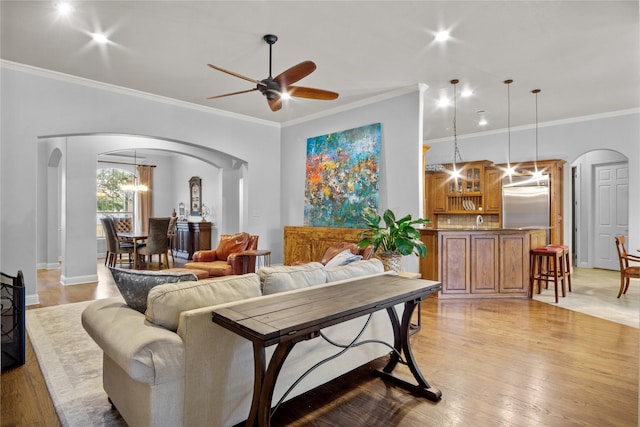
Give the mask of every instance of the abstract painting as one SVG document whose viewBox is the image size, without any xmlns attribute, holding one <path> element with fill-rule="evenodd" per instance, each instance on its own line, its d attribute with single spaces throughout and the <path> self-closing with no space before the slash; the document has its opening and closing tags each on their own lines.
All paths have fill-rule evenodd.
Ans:
<svg viewBox="0 0 640 427">
<path fill-rule="evenodd" d="M 381 123 L 376 123 L 357 128 L 315 137 L 307 138 L 306 178 L 304 220 L 305 226 L 346 227 L 355 228 L 364 226 L 361 216 L 363 208 L 369 206 L 377 209 L 378 205 L 380 152 L 381 136 Z"/>
</svg>

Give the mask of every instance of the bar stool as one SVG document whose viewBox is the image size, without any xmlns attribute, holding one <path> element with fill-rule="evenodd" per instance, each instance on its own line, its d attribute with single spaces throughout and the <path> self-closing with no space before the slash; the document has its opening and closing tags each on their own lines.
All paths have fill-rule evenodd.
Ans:
<svg viewBox="0 0 640 427">
<path fill-rule="evenodd" d="M 549 281 L 553 281 L 555 292 L 555 302 L 558 303 L 558 284 L 560 283 L 562 287 L 562 296 L 566 297 L 565 282 L 565 275 L 562 273 L 564 260 L 564 250 L 559 247 L 544 246 L 530 250 L 530 297 L 533 298 L 534 285 L 536 281 L 538 285 L 538 294 L 541 294 L 542 284 L 544 282 L 547 288 Z"/>
<path fill-rule="evenodd" d="M 567 245 L 549 245 L 547 246 L 562 248 L 563 250 L 563 263 L 561 263 L 562 273 L 566 281 L 568 290 L 570 292 L 572 292 L 571 281 L 571 258 L 569 248 Z"/>
</svg>

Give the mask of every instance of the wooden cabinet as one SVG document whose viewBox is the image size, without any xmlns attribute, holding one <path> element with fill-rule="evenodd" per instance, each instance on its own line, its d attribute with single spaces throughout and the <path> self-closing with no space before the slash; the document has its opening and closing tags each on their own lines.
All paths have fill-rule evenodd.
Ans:
<svg viewBox="0 0 640 427">
<path fill-rule="evenodd" d="M 436 230 L 428 229 L 420 230 L 421 238 L 427 249 L 427 255 L 419 260 L 419 269 L 422 279 L 438 281 L 438 233 Z"/>
<path fill-rule="evenodd" d="M 467 215 L 474 218 L 477 214 L 498 215 L 498 224 L 502 224 L 502 184 L 503 172 L 506 168 L 506 164 L 494 165 L 488 161 L 476 161 L 458 165 L 461 175 L 457 180 L 452 177 L 452 164 L 444 165 L 445 172 L 426 172 L 425 179 L 426 215 L 434 224 L 438 224 L 438 215 Z M 525 162 L 518 164 L 515 170 L 516 175 L 533 175 L 536 170 L 549 176 L 550 198 L 550 223 L 549 242 L 555 244 L 564 244 L 564 219 L 563 206 L 564 164 L 565 160 L 544 160 L 536 162 Z"/>
<path fill-rule="evenodd" d="M 467 230 L 421 230 L 421 237 L 424 243 L 430 242 L 431 246 L 435 246 L 436 259 L 428 258 L 421 260 L 420 269 L 423 278 L 442 281 L 441 298 L 497 298 L 514 297 L 523 298 L 528 296 L 529 288 L 529 251 L 545 239 L 546 230 L 525 230 L 519 231 L 498 229 L 477 231 Z"/>
<path fill-rule="evenodd" d="M 480 162 L 475 162 L 459 165 L 459 178 L 450 176 L 445 187 L 447 195 L 446 208 L 446 213 L 463 214 L 479 214 L 484 213 L 483 209 L 484 177 L 484 167 L 491 163 L 484 161 Z"/>
<path fill-rule="evenodd" d="M 441 293 L 450 295 L 470 293 L 471 271 L 471 263 L 470 234 L 455 232 L 453 233 L 441 233 L 439 237 L 439 254 L 440 275 L 439 279 L 443 285 Z"/>
<path fill-rule="evenodd" d="M 476 234 L 471 236 L 471 285 L 470 292 L 473 294 L 497 293 L 499 289 L 499 266 L 497 261 L 499 257 L 499 236 L 495 234 Z"/>
<path fill-rule="evenodd" d="M 195 251 L 202 250 L 211 250 L 211 234 L 212 226 L 211 222 L 179 222 L 176 223 L 176 235 L 174 245 L 174 255 L 180 258 L 191 260 Z"/>
<path fill-rule="evenodd" d="M 352 242 L 356 243 L 361 240 L 359 234 L 366 229 L 350 228 L 316 227 L 294 226 L 285 226 L 284 231 L 284 265 L 290 265 L 295 262 L 303 262 L 320 261 L 328 248 L 337 245 L 342 242 Z"/>
<path fill-rule="evenodd" d="M 529 255 L 531 246 L 530 241 L 531 239 L 529 234 L 508 234 L 499 236 L 501 252 L 499 258 L 500 279 L 499 288 L 499 293 L 504 294 L 514 293 L 519 295 L 528 294 L 529 289 L 530 259 Z"/>
<path fill-rule="evenodd" d="M 502 170 L 495 167 L 485 167 L 484 192 L 484 212 L 487 214 L 501 214 L 502 196 Z"/>
<path fill-rule="evenodd" d="M 447 174 L 440 172 L 432 174 L 430 181 L 430 187 L 431 201 L 432 201 L 430 209 L 433 213 L 442 213 L 446 212 L 447 200 L 445 189 L 446 183 L 448 177 Z"/>
</svg>

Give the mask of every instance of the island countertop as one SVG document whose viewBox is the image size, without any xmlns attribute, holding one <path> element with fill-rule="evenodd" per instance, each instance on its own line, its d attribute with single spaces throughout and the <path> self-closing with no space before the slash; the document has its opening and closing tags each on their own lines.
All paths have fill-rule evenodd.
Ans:
<svg viewBox="0 0 640 427">
<path fill-rule="evenodd" d="M 427 257 L 420 259 L 420 272 L 423 279 L 436 280 L 442 282 L 441 298 L 524 298 L 528 296 L 530 264 L 529 255 L 532 248 L 546 245 L 549 227 L 513 228 L 497 228 L 482 227 L 478 228 L 420 228 L 421 239 L 427 247 Z"/>
</svg>

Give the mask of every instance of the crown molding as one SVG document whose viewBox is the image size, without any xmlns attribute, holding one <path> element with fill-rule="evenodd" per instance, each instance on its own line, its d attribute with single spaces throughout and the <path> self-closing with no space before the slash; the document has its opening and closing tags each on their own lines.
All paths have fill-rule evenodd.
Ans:
<svg viewBox="0 0 640 427">
<path fill-rule="evenodd" d="M 189 109 L 202 112 L 273 127 L 280 128 L 280 124 L 276 122 L 260 119 L 227 111 L 178 100 L 137 90 L 84 78 L 28 65 L 11 61 L 0 59 L 0 69 L 7 69 L 27 73 L 45 78 L 53 79 L 73 84 L 81 85 L 92 88 L 135 97 L 143 99 Z"/>
<path fill-rule="evenodd" d="M 423 93 L 429 86 L 423 83 L 419 83 L 408 86 L 402 87 L 374 96 L 340 106 L 328 109 L 321 112 L 309 115 L 282 123 L 282 128 L 295 125 L 344 112 L 360 107 L 372 104 L 400 96 L 410 93 L 416 92 Z"/>
<path fill-rule="evenodd" d="M 547 127 L 591 121 L 601 119 L 636 114 L 640 114 L 640 108 L 633 108 L 631 109 L 621 110 L 590 115 L 581 116 L 565 119 L 538 123 L 538 128 Z M 505 133 L 509 130 L 506 128 L 505 128 L 488 131 L 478 132 L 461 135 L 457 135 L 458 140 L 468 139 L 483 136 L 501 134 Z M 434 143 L 452 141 L 454 137 L 444 137 L 435 139 L 423 140 L 423 143 L 427 145 Z M 531 124 L 511 128 L 511 131 L 520 131 L 524 130 L 535 129 L 535 124 Z"/>
</svg>

